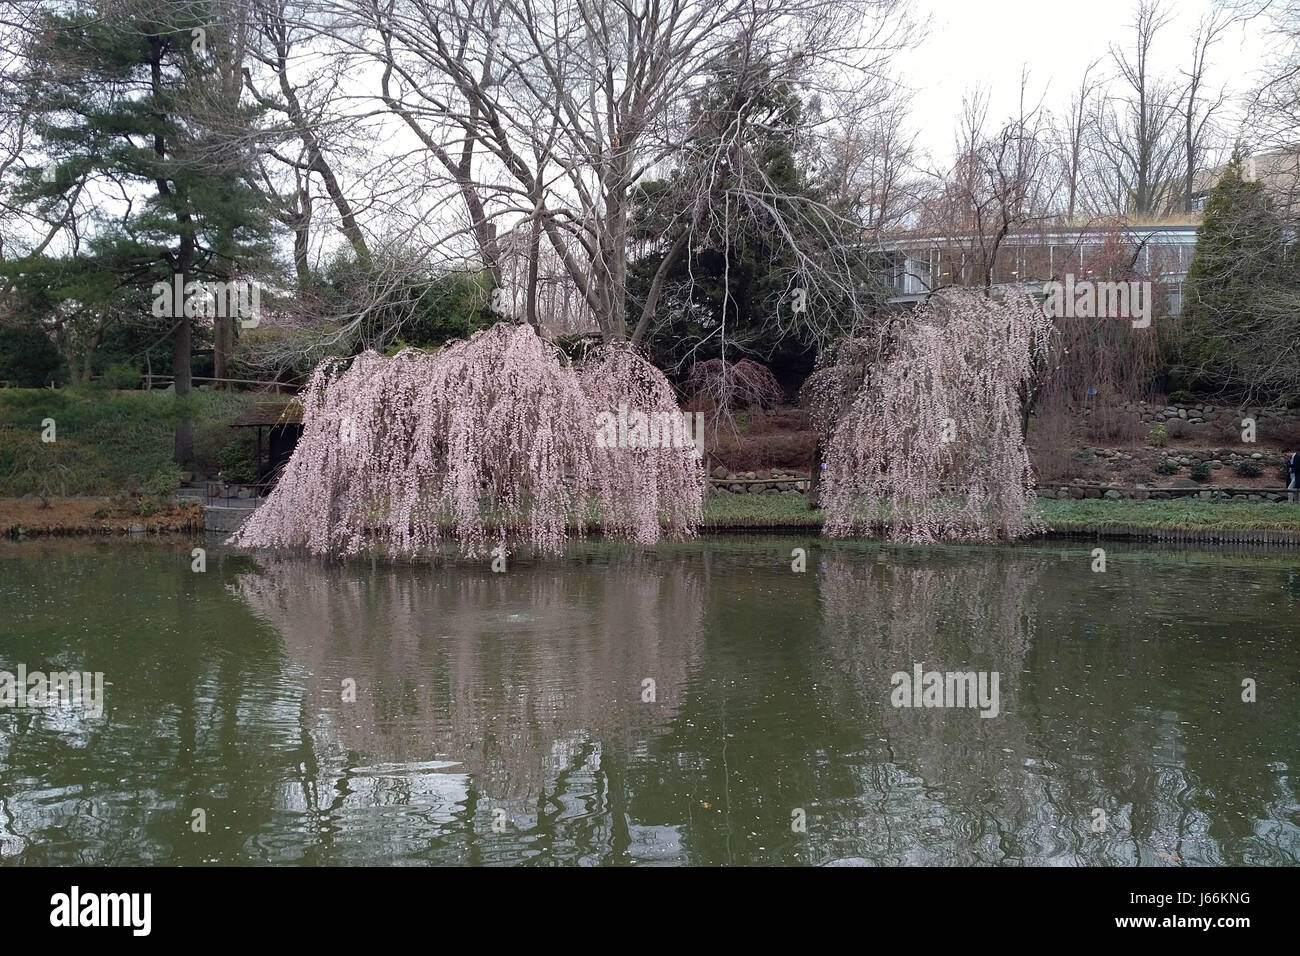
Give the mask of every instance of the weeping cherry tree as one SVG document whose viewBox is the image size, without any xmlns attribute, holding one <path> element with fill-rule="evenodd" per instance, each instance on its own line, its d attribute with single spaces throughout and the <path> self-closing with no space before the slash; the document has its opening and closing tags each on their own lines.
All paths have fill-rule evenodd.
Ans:
<svg viewBox="0 0 1300 956">
<path fill-rule="evenodd" d="M 940 538 L 1015 539 L 1038 528 L 1032 513 L 1033 478 L 1021 426 L 1022 399 L 1045 359 L 1055 331 L 1039 304 L 1024 290 L 1009 291 L 1001 300 L 970 291 L 953 290 L 932 296 L 896 334 L 880 360 L 866 369 L 829 435 L 822 488 L 826 535 L 881 534 L 895 540 L 930 541 Z"/>
<path fill-rule="evenodd" d="M 451 537 L 467 557 L 526 544 L 544 553 L 559 553 L 568 534 L 582 535 L 590 518 L 607 534 L 652 544 L 664 532 L 689 535 L 699 522 L 705 482 L 693 448 L 600 447 L 596 439 L 600 414 L 637 413 L 653 421 L 682 420 L 671 387 L 660 372 L 623 345 L 599 350 L 580 371 L 528 327 L 501 323 L 432 354 L 408 349 L 389 359 L 372 352 L 319 366 L 303 396 L 303 434 L 274 492 L 231 540 L 253 548 L 300 548 L 321 556 L 381 551 L 396 556 L 433 554 Z"/>
</svg>

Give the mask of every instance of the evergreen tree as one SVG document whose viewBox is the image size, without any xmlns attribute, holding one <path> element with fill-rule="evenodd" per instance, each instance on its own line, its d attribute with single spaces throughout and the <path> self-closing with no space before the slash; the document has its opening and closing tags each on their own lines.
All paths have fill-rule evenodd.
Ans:
<svg viewBox="0 0 1300 956">
<path fill-rule="evenodd" d="M 724 338 L 731 362 L 747 353 L 767 362 L 786 384 L 796 384 L 813 368 L 815 335 L 796 307 L 795 289 L 807 285 L 807 258 L 830 260 L 828 251 L 851 248 L 857 237 L 847 210 L 831 210 L 800 162 L 808 127 L 815 121 L 790 84 L 775 80 L 764 67 L 738 61 L 724 66 L 689 105 L 689 122 L 697 131 L 694 144 L 677 158 L 677 167 L 665 178 L 644 183 L 634 195 L 632 242 L 672 247 L 685 231 L 689 241 L 684 254 L 677 255 L 668 270 L 658 310 L 659 320 L 646 339 L 658 363 L 665 368 L 721 356 Z M 666 253 L 657 251 L 633 259 L 629 278 L 630 314 L 637 312 Z M 861 263 L 860 287 L 866 289 L 875 273 L 864 257 Z M 819 313 L 816 324 L 833 328 L 834 319 Z"/>
<path fill-rule="evenodd" d="M 154 323 L 148 309 L 156 282 L 183 289 L 190 282 L 250 279 L 264 269 L 269 253 L 269 218 L 259 192 L 251 185 L 256 143 L 254 112 L 239 104 L 239 74 L 232 36 L 240 27 L 220 21 L 222 7 L 190 0 L 101 0 L 88 5 L 43 10 L 25 57 L 23 84 L 33 99 L 33 128 L 48 165 L 32 173 L 15 194 L 18 201 L 51 205 L 78 189 L 91 197 L 97 213 L 67 253 L 56 303 L 65 313 L 114 312 L 125 322 Z M 178 401 L 190 394 L 195 314 L 170 299 L 172 371 Z M 182 413 L 176 436 L 175 459 L 183 463 L 191 458 L 192 422 Z M 6 273 L 16 286 L 28 263 L 19 260 L 8 264 Z"/>
<path fill-rule="evenodd" d="M 1241 154 L 1236 152 L 1207 201 L 1185 284 L 1178 354 L 1181 373 L 1194 385 L 1204 388 L 1228 386 L 1249 389 L 1252 363 L 1247 357 L 1273 340 L 1271 309 L 1279 284 L 1287 281 L 1288 261 L 1286 229 L 1262 183 L 1245 180 Z"/>
</svg>

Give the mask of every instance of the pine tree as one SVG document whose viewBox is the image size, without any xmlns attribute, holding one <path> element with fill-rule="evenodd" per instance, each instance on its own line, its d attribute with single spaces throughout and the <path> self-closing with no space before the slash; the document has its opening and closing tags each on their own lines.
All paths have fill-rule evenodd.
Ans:
<svg viewBox="0 0 1300 956">
<path fill-rule="evenodd" d="M 110 305 L 142 323 L 153 317 L 140 312 L 156 282 L 224 281 L 261 271 L 268 255 L 269 219 L 259 193 L 250 185 L 256 152 L 255 113 L 239 104 L 239 76 L 232 38 L 239 26 L 220 22 L 222 7 L 185 0 L 103 0 L 89 5 L 44 11 L 27 53 L 24 85 L 31 91 L 33 124 L 39 148 L 50 160 L 44 170 L 33 174 L 17 197 L 28 202 L 48 204 L 74 189 L 89 191 L 98 210 L 83 241 L 70 251 L 64 297 L 81 308 Z M 190 393 L 193 323 L 189 308 L 171 316 L 172 368 L 178 401 Z M 177 462 L 189 461 L 193 429 L 182 403 L 175 448 Z M 18 261 L 8 271 L 22 271 Z"/>
<path fill-rule="evenodd" d="M 1286 260 L 1286 230 L 1262 183 L 1245 180 L 1242 156 L 1236 152 L 1207 201 L 1185 285 L 1179 353 L 1181 371 L 1199 387 L 1250 386 L 1242 357 L 1263 344 L 1259 337 L 1261 316 L 1268 311 L 1265 305 L 1283 277 Z"/>
</svg>

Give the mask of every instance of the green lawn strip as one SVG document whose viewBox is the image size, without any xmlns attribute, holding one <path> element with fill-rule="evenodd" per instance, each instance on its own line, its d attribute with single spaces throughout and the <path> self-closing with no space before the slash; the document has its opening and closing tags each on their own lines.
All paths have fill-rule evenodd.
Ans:
<svg viewBox="0 0 1300 956">
<path fill-rule="evenodd" d="M 1044 500 L 1037 503 L 1038 514 L 1052 531 L 1142 529 L 1168 531 L 1286 531 L 1300 533 L 1300 505 L 1269 502 L 1219 502 L 1196 499 L 1149 501 L 1084 499 L 1080 500 Z"/>
<path fill-rule="evenodd" d="M 712 495 L 706 502 L 703 511 L 702 528 L 719 530 L 749 528 L 804 527 L 820 528 L 825 514 L 821 509 L 809 510 L 805 495 L 763 494 Z"/>
<path fill-rule="evenodd" d="M 1202 531 L 1244 531 L 1248 530 L 1300 532 L 1300 505 L 1266 502 L 1216 502 L 1197 499 L 1153 501 L 1112 500 L 1043 500 L 1036 503 L 1036 511 L 1051 532 L 1117 530 Z M 808 509 L 804 496 L 782 495 L 730 495 L 711 497 L 705 505 L 702 527 L 708 529 L 781 527 L 819 527 L 825 512 Z"/>
</svg>

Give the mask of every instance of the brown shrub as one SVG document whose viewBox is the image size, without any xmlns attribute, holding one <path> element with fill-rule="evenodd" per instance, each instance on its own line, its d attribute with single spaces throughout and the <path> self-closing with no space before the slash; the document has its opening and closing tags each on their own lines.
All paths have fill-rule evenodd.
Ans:
<svg viewBox="0 0 1300 956">
<path fill-rule="evenodd" d="M 705 445 L 710 468 L 720 464 L 733 471 L 757 470 L 763 468 L 782 468 L 807 470 L 811 468 L 816 436 L 809 424 L 806 412 L 797 408 L 783 407 L 764 412 L 758 410 L 725 416 L 716 428 L 707 427 Z"/>
<path fill-rule="evenodd" d="M 1297 450 L 1300 446 L 1300 421 L 1292 418 L 1266 418 L 1258 422 L 1257 431 L 1257 440 L 1264 443 L 1275 444 L 1290 450 Z M 1234 435 L 1239 441 L 1240 435 L 1239 429 L 1234 429 Z"/>
<path fill-rule="evenodd" d="M 1082 430 L 1085 437 L 1092 442 L 1110 442 L 1129 443 L 1145 437 L 1145 431 L 1142 424 L 1134 414 L 1116 405 L 1105 404 L 1096 406 L 1090 415 L 1085 419 Z"/>
<path fill-rule="evenodd" d="M 1042 483 L 1073 476 L 1073 463 L 1069 454 L 1074 445 L 1073 426 L 1073 417 L 1060 405 L 1054 403 L 1040 409 L 1031 422 L 1027 438 L 1032 466 L 1036 479 Z"/>
</svg>

